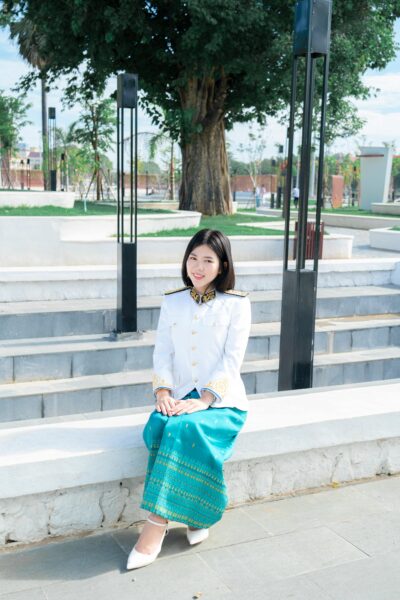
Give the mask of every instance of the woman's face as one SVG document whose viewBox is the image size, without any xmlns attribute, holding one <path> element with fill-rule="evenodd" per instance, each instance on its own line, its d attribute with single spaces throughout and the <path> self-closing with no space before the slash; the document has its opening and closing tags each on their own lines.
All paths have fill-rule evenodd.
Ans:
<svg viewBox="0 0 400 600">
<path fill-rule="evenodd" d="M 199 293 L 203 294 L 221 271 L 220 266 L 220 261 L 217 255 L 208 245 L 204 244 L 194 248 L 187 259 L 186 266 L 188 276 Z"/>
</svg>

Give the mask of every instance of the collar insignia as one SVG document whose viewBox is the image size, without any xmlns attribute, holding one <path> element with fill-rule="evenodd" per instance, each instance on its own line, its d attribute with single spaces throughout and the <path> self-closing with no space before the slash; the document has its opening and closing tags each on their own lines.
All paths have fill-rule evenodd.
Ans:
<svg viewBox="0 0 400 600">
<path fill-rule="evenodd" d="M 208 302 L 216 297 L 216 293 L 215 289 L 209 291 L 204 293 L 202 295 L 197 292 L 194 287 L 192 287 L 190 293 L 191 296 L 196 303 L 201 304 Z"/>
</svg>

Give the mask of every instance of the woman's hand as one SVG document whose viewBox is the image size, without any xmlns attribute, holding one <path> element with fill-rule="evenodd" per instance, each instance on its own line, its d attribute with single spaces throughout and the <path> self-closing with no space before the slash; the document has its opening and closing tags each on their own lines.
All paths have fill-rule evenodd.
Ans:
<svg viewBox="0 0 400 600">
<path fill-rule="evenodd" d="M 171 396 L 169 390 L 162 389 L 157 392 L 156 404 L 155 408 L 157 412 L 162 412 L 163 415 L 168 416 L 172 416 L 174 408 L 176 404 L 176 400 Z"/>
<path fill-rule="evenodd" d="M 179 400 L 175 402 L 175 407 L 173 410 L 173 415 L 190 414 L 199 411 L 205 410 L 209 408 L 210 404 L 214 401 L 214 396 L 207 391 L 203 391 L 200 399 Z"/>
</svg>

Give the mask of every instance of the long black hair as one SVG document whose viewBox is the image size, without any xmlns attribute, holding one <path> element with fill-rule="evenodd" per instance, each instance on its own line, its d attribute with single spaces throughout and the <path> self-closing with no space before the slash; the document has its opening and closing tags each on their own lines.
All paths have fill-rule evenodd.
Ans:
<svg viewBox="0 0 400 600">
<path fill-rule="evenodd" d="M 216 290 L 220 292 L 225 292 L 226 290 L 233 289 L 235 285 L 235 276 L 233 262 L 232 258 L 230 241 L 226 235 L 220 231 L 208 229 L 202 229 L 195 234 L 191 239 L 186 249 L 182 263 L 182 278 L 185 285 L 192 286 L 193 284 L 187 273 L 186 264 L 189 256 L 196 247 L 203 245 L 209 246 L 219 258 L 221 274 L 220 272 L 213 282 Z"/>
</svg>

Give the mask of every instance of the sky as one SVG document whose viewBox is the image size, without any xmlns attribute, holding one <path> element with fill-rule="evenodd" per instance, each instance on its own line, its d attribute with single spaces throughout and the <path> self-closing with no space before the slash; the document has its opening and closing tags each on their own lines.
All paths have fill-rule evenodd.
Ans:
<svg viewBox="0 0 400 600">
<path fill-rule="evenodd" d="M 359 145 L 381 145 L 385 142 L 393 143 L 400 154 L 400 50 L 396 58 L 383 71 L 370 71 L 365 74 L 364 79 L 368 85 L 378 89 L 376 95 L 365 101 L 356 102 L 361 117 L 367 121 L 364 128 L 356 137 L 337 140 L 330 150 L 336 152 L 353 153 L 357 152 Z M 20 77 L 29 71 L 29 67 L 19 56 L 16 46 L 9 40 L 7 31 L 0 30 L 0 88 L 9 94 Z M 38 86 L 27 95 L 26 100 L 32 104 L 27 117 L 32 123 L 22 130 L 22 141 L 29 146 L 40 147 L 40 129 L 41 125 L 40 90 Z M 57 126 L 66 127 L 79 118 L 80 109 L 79 105 L 67 110 L 62 110 L 62 89 L 49 91 L 48 106 L 55 106 L 57 110 Z M 276 143 L 284 144 L 286 131 L 276 120 L 270 118 L 262 132 L 266 144 L 265 157 L 276 154 Z M 239 150 L 240 144 L 247 145 L 249 129 L 248 124 L 235 125 L 233 130 L 227 133 L 227 139 L 234 158 L 245 160 L 246 158 Z M 139 108 L 138 117 L 138 131 L 156 131 L 147 115 Z M 397 44 L 400 45 L 400 19 L 395 26 Z M 145 155 L 145 149 L 139 145 L 139 152 Z M 114 85 L 110 81 L 109 87 L 110 93 Z M 149 157 L 142 155 L 141 159 L 145 160 Z"/>
</svg>

